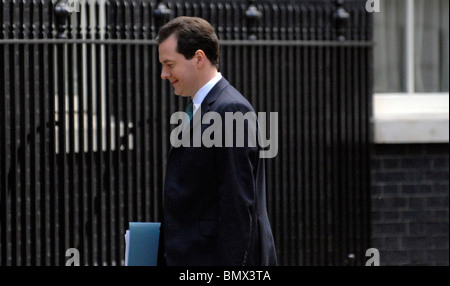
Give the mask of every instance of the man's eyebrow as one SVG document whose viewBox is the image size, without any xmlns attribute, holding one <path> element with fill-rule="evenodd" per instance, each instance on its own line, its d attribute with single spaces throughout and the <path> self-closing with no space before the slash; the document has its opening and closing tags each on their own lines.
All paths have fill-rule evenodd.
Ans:
<svg viewBox="0 0 450 286">
<path fill-rule="evenodd" d="M 166 63 L 173 62 L 173 60 L 167 59 L 165 60 L 161 63 Z"/>
</svg>

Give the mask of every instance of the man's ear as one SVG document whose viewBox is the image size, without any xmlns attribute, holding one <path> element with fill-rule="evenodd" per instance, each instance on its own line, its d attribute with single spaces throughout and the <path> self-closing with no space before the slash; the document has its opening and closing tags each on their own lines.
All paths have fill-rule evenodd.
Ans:
<svg viewBox="0 0 450 286">
<path fill-rule="evenodd" d="M 202 51 L 204 50 L 199 49 L 195 52 L 194 57 L 196 66 L 200 68 L 201 67 L 205 64 L 207 59 L 206 54 Z"/>
</svg>

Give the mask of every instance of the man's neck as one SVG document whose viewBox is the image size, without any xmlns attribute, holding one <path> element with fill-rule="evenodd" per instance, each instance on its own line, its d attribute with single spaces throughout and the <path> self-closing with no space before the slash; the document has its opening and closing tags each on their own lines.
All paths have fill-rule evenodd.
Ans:
<svg viewBox="0 0 450 286">
<path fill-rule="evenodd" d="M 197 91 L 191 96 L 193 98 L 198 91 L 199 90 L 204 86 L 218 74 L 218 70 L 216 68 L 212 68 L 210 71 L 206 72 L 205 71 L 205 75 L 202 75 L 200 78 Z"/>
</svg>

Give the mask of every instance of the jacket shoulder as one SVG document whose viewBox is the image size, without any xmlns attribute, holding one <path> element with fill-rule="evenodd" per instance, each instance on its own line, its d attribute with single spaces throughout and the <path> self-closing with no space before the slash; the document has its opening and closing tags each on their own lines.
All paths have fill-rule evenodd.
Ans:
<svg viewBox="0 0 450 286">
<path fill-rule="evenodd" d="M 223 88 L 217 98 L 212 107 L 212 109 L 216 109 L 216 111 L 221 112 L 235 112 L 239 111 L 244 112 L 255 112 L 250 102 L 235 88 L 229 84 Z"/>
</svg>

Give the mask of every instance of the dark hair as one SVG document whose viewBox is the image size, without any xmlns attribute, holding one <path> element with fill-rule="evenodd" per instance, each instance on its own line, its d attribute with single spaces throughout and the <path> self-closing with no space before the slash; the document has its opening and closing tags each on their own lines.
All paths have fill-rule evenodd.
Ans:
<svg viewBox="0 0 450 286">
<path fill-rule="evenodd" d="M 175 35 L 177 42 L 177 52 L 184 55 L 185 58 L 189 60 L 192 59 L 198 49 L 202 50 L 211 63 L 218 68 L 219 66 L 219 45 L 217 36 L 214 31 L 213 27 L 205 20 L 201 18 L 181 16 L 170 21 L 159 30 L 156 40 L 160 44 L 172 35 Z"/>
</svg>

